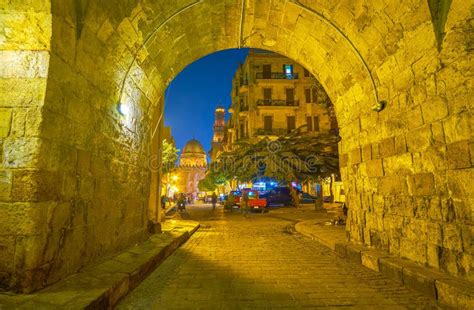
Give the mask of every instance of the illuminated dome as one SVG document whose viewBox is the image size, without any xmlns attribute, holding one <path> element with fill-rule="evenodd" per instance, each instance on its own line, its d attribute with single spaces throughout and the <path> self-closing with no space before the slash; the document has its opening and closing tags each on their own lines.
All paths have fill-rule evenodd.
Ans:
<svg viewBox="0 0 474 310">
<path fill-rule="evenodd" d="M 180 159 L 180 166 L 187 167 L 206 167 L 207 163 L 206 153 L 202 145 L 199 141 L 193 139 L 188 141 L 184 147 Z"/>
<path fill-rule="evenodd" d="M 206 154 L 202 145 L 198 140 L 194 139 L 192 139 L 187 142 L 183 149 L 183 154 L 188 153 L 199 153 Z"/>
</svg>

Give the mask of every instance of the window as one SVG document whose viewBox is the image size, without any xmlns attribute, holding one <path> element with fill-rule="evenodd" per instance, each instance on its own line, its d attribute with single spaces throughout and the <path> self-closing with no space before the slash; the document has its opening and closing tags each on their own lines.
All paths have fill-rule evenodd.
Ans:
<svg viewBox="0 0 474 310">
<path fill-rule="evenodd" d="M 239 86 L 235 85 L 235 96 L 238 96 L 238 87 Z"/>
<path fill-rule="evenodd" d="M 271 77 L 271 65 L 269 64 L 264 64 L 263 67 L 263 71 L 262 75 L 264 76 L 261 76 L 265 79 L 270 79 Z"/>
<path fill-rule="evenodd" d="M 312 122 L 312 118 L 311 116 L 307 116 L 307 131 L 312 131 L 313 129 Z"/>
<path fill-rule="evenodd" d="M 241 120 L 240 127 L 240 138 L 244 138 L 245 136 L 245 130 L 244 132 L 245 126 L 244 128 L 244 124 Z"/>
<path fill-rule="evenodd" d="M 318 133 L 320 129 L 319 126 L 320 128 L 319 123 L 319 118 L 318 116 L 314 116 L 313 119 L 313 127 L 314 131 L 318 131 Z"/>
<path fill-rule="evenodd" d="M 296 128 L 296 121 L 295 116 L 287 116 L 287 132 L 289 133 Z"/>
<path fill-rule="evenodd" d="M 312 102 L 315 103 L 317 102 L 317 89 L 318 88 L 314 87 L 310 90 L 312 90 Z"/>
<path fill-rule="evenodd" d="M 267 132 L 271 132 L 272 130 L 272 125 L 273 117 L 271 116 L 264 116 L 264 131 Z"/>
<path fill-rule="evenodd" d="M 264 88 L 263 91 L 264 101 L 268 103 L 269 102 L 271 102 L 272 98 L 272 89 L 270 88 Z"/>
<path fill-rule="evenodd" d="M 286 91 L 286 100 L 287 104 L 292 105 L 294 104 L 294 89 L 292 88 L 287 88 Z"/>
<path fill-rule="evenodd" d="M 310 74 L 308 70 L 306 69 L 304 69 L 304 77 L 310 77 Z"/>
<path fill-rule="evenodd" d="M 305 102 L 307 103 L 311 103 L 311 89 L 307 88 L 305 90 Z"/>
<path fill-rule="evenodd" d="M 306 103 L 316 103 L 317 101 L 318 96 L 317 93 L 317 88 L 313 87 L 311 88 L 305 88 L 305 99 Z"/>
<path fill-rule="evenodd" d="M 283 71 L 287 79 L 293 79 L 293 65 L 289 64 L 285 64 L 284 66 L 283 64 Z"/>
</svg>

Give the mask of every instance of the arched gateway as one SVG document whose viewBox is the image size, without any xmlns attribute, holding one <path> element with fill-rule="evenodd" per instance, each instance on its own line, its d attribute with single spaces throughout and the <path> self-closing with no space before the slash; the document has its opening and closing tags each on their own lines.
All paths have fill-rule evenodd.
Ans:
<svg viewBox="0 0 474 310">
<path fill-rule="evenodd" d="M 450 6 L 438 4 L 449 1 L 258 0 L 212 1 L 208 0 L 162 1 L 137 0 L 5 2 L 2 8 L 0 51 L 0 143 L 2 148 L 0 170 L 0 282 L 3 289 L 31 291 L 56 281 L 101 257 L 147 238 L 147 220 L 160 221 L 151 215 L 156 205 L 157 172 L 150 168 L 150 160 L 156 153 L 162 115 L 164 88 L 185 67 L 202 56 L 229 48 L 252 47 L 270 50 L 291 58 L 306 67 L 323 85 L 334 104 L 342 138 L 339 148 L 342 175 L 349 207 L 348 235 L 350 240 L 389 250 L 393 254 L 472 280 L 472 188 L 474 152 L 472 134 L 472 49 L 471 2 L 453 0 Z"/>
</svg>

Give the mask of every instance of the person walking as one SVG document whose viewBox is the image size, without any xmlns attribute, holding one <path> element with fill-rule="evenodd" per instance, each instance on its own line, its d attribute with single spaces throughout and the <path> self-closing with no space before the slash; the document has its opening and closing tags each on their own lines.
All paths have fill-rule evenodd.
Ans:
<svg viewBox="0 0 474 310">
<path fill-rule="evenodd" d="M 178 196 L 177 203 L 178 212 L 185 212 L 186 201 L 186 197 L 184 193 L 182 193 Z"/>
<path fill-rule="evenodd" d="M 249 207 L 248 202 L 249 204 L 249 198 L 248 191 L 244 190 L 242 194 L 241 203 L 241 207 L 242 213 L 243 213 L 245 218 L 249 218 Z"/>
<path fill-rule="evenodd" d="M 161 205 L 162 209 L 166 209 L 166 204 L 168 200 L 168 197 L 166 195 L 162 195 L 161 198 Z"/>
<path fill-rule="evenodd" d="M 217 196 L 215 192 L 213 192 L 211 198 L 211 199 L 213 210 L 215 210 L 217 201 Z"/>
</svg>

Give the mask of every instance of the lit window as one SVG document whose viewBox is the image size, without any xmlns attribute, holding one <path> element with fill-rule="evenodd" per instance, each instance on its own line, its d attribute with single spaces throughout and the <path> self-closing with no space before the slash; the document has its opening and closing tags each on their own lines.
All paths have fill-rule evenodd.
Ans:
<svg viewBox="0 0 474 310">
<path fill-rule="evenodd" d="M 294 65 L 286 64 L 284 66 L 284 73 L 287 79 L 293 79 L 293 66 Z"/>
</svg>

